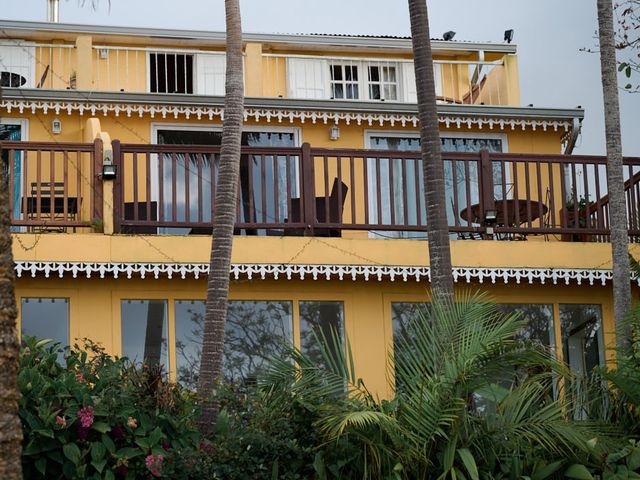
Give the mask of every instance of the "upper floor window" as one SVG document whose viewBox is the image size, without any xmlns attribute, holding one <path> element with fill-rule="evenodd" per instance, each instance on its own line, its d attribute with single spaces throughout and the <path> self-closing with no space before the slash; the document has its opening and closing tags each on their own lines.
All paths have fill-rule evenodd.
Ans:
<svg viewBox="0 0 640 480">
<path fill-rule="evenodd" d="M 360 98 L 358 84 L 358 65 L 331 64 L 330 68 L 331 80 L 331 96 L 335 99 L 356 99 Z"/>
<path fill-rule="evenodd" d="M 415 102 L 417 98 L 416 91 L 414 66 L 412 61 L 404 60 L 388 61 L 384 59 L 360 59 L 293 57 L 287 57 L 287 74 L 288 96 L 292 98 L 311 99 L 334 99 L 376 101 Z M 436 95 L 442 95 L 440 65 L 434 64 L 434 79 L 436 87 Z"/>
<path fill-rule="evenodd" d="M 17 40 L 6 40 L 0 42 L 0 87 L 9 87 L 16 88 L 18 87 L 31 88 L 35 87 L 35 50 L 33 44 Z"/>
<path fill-rule="evenodd" d="M 150 53 L 149 58 L 150 92 L 155 93 L 187 93 L 192 94 L 194 90 L 193 67 L 194 59 L 193 55 L 184 54 Z"/>
<path fill-rule="evenodd" d="M 372 100 L 389 100 L 394 101 L 398 100 L 398 85 L 397 66 L 368 65 L 368 80 L 369 98 Z"/>
</svg>

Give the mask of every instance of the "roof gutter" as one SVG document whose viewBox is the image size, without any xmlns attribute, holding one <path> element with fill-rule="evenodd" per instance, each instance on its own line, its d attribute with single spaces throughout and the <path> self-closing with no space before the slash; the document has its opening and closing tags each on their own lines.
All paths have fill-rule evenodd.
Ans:
<svg viewBox="0 0 640 480">
<path fill-rule="evenodd" d="M 26 33 L 42 35 L 43 31 L 60 34 L 115 35 L 170 41 L 177 40 L 224 45 L 226 33 L 211 31 L 147 28 L 39 22 L 8 20 L 0 20 L 0 29 L 6 36 Z M 243 33 L 243 41 L 248 42 L 260 42 L 276 44 L 291 44 L 300 46 L 319 47 L 317 46 L 340 48 L 348 47 L 353 48 L 383 48 L 411 52 L 412 46 L 410 38 L 396 38 L 368 36 L 292 34 Z M 464 42 L 432 40 L 432 49 L 439 51 L 485 51 L 509 54 L 515 54 L 517 50 L 516 44 L 481 42 Z"/>
</svg>

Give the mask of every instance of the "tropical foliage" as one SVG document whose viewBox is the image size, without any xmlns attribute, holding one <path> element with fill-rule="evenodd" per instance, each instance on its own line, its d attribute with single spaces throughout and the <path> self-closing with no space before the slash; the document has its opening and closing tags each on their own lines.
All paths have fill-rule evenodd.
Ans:
<svg viewBox="0 0 640 480">
<path fill-rule="evenodd" d="M 299 368 L 291 362 L 274 363 L 263 387 L 272 397 L 286 403 L 294 398 L 303 404 L 323 405 L 315 425 L 324 445 L 346 442 L 357 451 L 357 461 L 351 464 L 350 478 L 520 478 L 527 476 L 543 479 L 561 471 L 586 470 L 583 460 L 591 456 L 601 458 L 609 444 L 610 427 L 583 420 L 575 420 L 573 405 L 561 394 L 558 379 L 569 377 L 569 372 L 542 348 L 515 339 L 523 324 L 516 315 L 503 314 L 481 298 L 470 298 L 460 302 L 435 304 L 423 318 L 414 318 L 396 345 L 397 351 L 390 368 L 395 374 L 397 389 L 392 401 L 378 401 L 355 375 L 350 353 L 334 346 L 323 349 L 328 371 L 323 371 L 297 351 L 293 357 Z M 336 344 L 337 337 L 326 341 Z"/>
<path fill-rule="evenodd" d="M 23 464 L 26 478 L 124 478 L 327 479 L 353 478 L 374 479 L 621 479 L 640 478 L 639 412 L 640 392 L 640 315 L 630 318 L 628 327 L 633 333 L 633 348 L 620 357 L 616 369 L 598 371 L 589 381 L 575 378 L 542 344 L 530 342 L 521 333 L 525 323 L 516 314 L 502 311 L 482 297 L 470 297 L 454 303 L 437 303 L 408 315 L 389 363 L 390 390 L 395 392 L 389 400 L 381 400 L 357 377 L 349 343 L 335 333 L 316 338 L 317 346 L 309 355 L 292 348 L 272 361 L 256 381 L 221 385 L 215 399 L 222 408 L 209 438 L 201 441 L 195 429 L 197 396 L 165 381 L 160 373 L 132 365 L 125 359 L 111 358 L 90 343 L 82 349 L 61 350 L 29 338 L 22 353 L 19 384 L 23 396 L 19 412 L 25 429 Z"/>
<path fill-rule="evenodd" d="M 137 368 L 125 359 L 110 357 L 93 344 L 63 350 L 45 340 L 37 342 L 35 338 L 27 338 L 21 356 L 18 383 L 21 394 L 20 413 L 24 431 L 23 466 L 25 478 L 48 478 L 131 479 L 167 476 L 180 479 L 181 471 L 175 470 L 176 460 L 184 450 L 191 451 L 197 446 L 198 436 L 195 426 L 195 404 L 190 393 L 164 381 L 161 372 Z"/>
</svg>

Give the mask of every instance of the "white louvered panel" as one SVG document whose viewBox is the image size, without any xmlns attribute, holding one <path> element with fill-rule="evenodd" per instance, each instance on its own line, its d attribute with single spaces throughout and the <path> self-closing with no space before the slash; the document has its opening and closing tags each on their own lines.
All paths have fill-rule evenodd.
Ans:
<svg viewBox="0 0 640 480">
<path fill-rule="evenodd" d="M 328 99 L 327 84 L 328 64 L 325 60 L 293 58 L 288 58 L 287 64 L 288 76 L 288 96 L 291 98 L 314 99 Z"/>
<path fill-rule="evenodd" d="M 226 60 L 224 55 L 210 54 L 196 54 L 196 94 L 224 96 L 225 91 Z"/>
</svg>

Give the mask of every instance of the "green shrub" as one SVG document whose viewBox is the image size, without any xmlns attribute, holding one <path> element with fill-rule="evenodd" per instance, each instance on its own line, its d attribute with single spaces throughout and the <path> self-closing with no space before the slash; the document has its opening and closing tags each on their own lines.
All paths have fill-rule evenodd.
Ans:
<svg viewBox="0 0 640 480">
<path fill-rule="evenodd" d="M 183 469 L 176 470 L 176 460 L 194 450 L 199 440 L 195 424 L 196 413 L 192 396 L 175 385 L 166 382 L 158 369 L 138 368 L 126 359 L 111 357 L 94 344 L 88 342 L 81 348 L 62 349 L 45 341 L 28 338 L 21 353 L 18 383 L 21 392 L 20 411 L 24 434 L 23 453 L 24 478 L 55 478 L 124 479 L 161 477 L 180 478 L 187 475 Z"/>
</svg>

